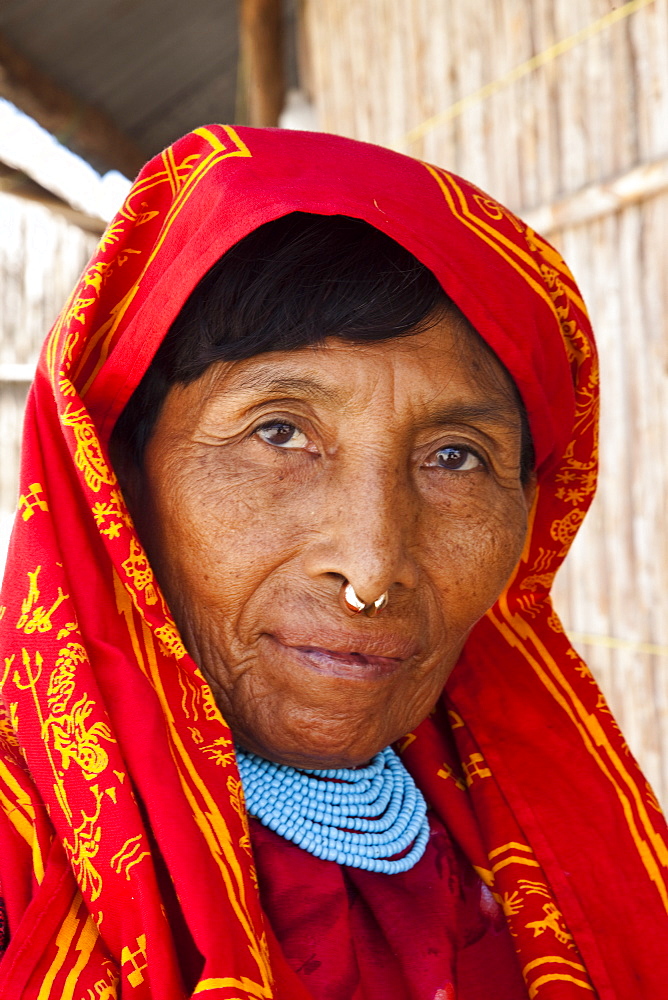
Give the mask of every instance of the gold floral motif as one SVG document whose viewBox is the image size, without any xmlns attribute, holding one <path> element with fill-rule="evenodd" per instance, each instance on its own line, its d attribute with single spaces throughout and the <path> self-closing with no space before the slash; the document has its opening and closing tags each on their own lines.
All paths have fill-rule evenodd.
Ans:
<svg viewBox="0 0 668 1000">
<path fill-rule="evenodd" d="M 174 656 L 177 660 L 182 658 L 186 655 L 186 651 L 184 647 L 174 623 L 168 620 L 164 625 L 155 629 L 155 636 L 159 641 L 164 654 Z"/>
<path fill-rule="evenodd" d="M 130 555 L 121 565 L 128 577 L 132 582 L 137 591 L 145 591 L 146 603 L 153 606 L 157 601 L 154 575 L 147 558 L 141 546 L 135 537 L 130 538 Z"/>
<path fill-rule="evenodd" d="M 103 483 L 112 486 L 117 484 L 116 476 L 103 457 L 98 438 L 91 419 L 85 408 L 73 409 L 70 403 L 60 418 L 64 426 L 72 427 L 75 436 L 76 444 L 75 461 L 78 468 L 83 472 L 86 483 L 93 492 L 99 492 Z"/>
<path fill-rule="evenodd" d="M 585 662 L 579 659 L 576 654 L 578 661 L 575 666 L 576 671 L 581 678 L 588 680 L 592 684 L 597 684 L 590 669 Z"/>
<path fill-rule="evenodd" d="M 245 819 L 246 815 L 245 803 L 242 784 L 240 780 L 233 777 L 233 775 L 229 775 L 227 781 L 227 788 L 230 795 L 230 799 L 232 806 L 241 819 Z"/>
<path fill-rule="evenodd" d="M 201 747 L 202 751 L 215 763 L 223 767 L 229 766 L 234 761 L 235 757 L 234 750 L 225 750 L 224 748 L 232 745 L 232 741 L 224 737 L 220 737 L 212 743 L 206 746 Z"/>
<path fill-rule="evenodd" d="M 92 511 L 96 525 L 100 528 L 101 533 L 111 538 L 118 538 L 122 527 L 130 528 L 132 524 L 131 519 L 120 490 L 113 488 L 108 502 L 97 501 L 93 506 Z"/>
<path fill-rule="evenodd" d="M 119 240 L 125 228 L 125 224 L 122 220 L 117 222 L 113 222 L 107 229 L 101 238 L 99 245 L 99 250 L 105 250 L 111 245 Z"/>
</svg>

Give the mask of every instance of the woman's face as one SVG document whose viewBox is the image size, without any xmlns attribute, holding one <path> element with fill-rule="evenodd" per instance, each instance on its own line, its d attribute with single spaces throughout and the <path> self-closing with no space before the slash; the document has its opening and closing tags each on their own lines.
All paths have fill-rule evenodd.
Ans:
<svg viewBox="0 0 668 1000">
<path fill-rule="evenodd" d="M 277 762 L 309 768 L 358 765 L 417 726 L 432 709 L 474 624 L 496 600 L 522 552 L 532 491 L 520 481 L 521 421 L 507 375 L 455 318 L 445 318 L 425 333 L 362 346 L 331 338 L 322 345 L 213 365 L 196 383 L 171 389 L 147 449 L 142 480 L 129 494 L 141 535 L 189 652 L 201 667 L 239 744 Z M 340 598 L 346 580 L 366 603 L 388 591 L 389 603 L 376 617 L 350 614 Z"/>
</svg>

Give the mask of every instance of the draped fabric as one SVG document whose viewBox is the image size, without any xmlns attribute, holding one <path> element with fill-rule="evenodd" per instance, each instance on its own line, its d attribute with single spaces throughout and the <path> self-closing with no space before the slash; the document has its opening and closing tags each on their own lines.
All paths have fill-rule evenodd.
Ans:
<svg viewBox="0 0 668 1000">
<path fill-rule="evenodd" d="M 425 264 L 510 371 L 527 407 L 537 453 L 538 490 L 524 553 L 502 597 L 475 628 L 436 711 L 397 746 L 435 813 L 505 910 L 529 996 L 541 1000 L 634 1000 L 665 995 L 668 948 L 668 855 L 664 819 L 589 671 L 569 643 L 548 596 L 552 580 L 581 522 L 595 488 L 598 373 L 595 349 L 583 301 L 566 266 L 553 248 L 493 199 L 447 171 L 381 149 L 334 136 L 213 125 L 188 135 L 145 166 L 46 341 L 28 401 L 18 511 L 0 603 L 3 708 L 0 729 L 0 875 L 9 943 L 0 967 L 0 997 L 177 999 L 192 993 L 215 1000 L 308 1000 L 308 993 L 291 971 L 261 908 L 244 804 L 230 733 L 200 672 L 186 653 L 125 507 L 106 449 L 112 427 L 186 298 L 202 276 L 230 246 L 258 226 L 293 210 L 361 217 L 402 244 Z"/>
</svg>

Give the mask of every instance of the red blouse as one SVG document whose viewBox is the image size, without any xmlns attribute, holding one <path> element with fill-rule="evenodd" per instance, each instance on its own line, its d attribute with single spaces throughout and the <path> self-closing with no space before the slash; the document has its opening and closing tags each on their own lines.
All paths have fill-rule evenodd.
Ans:
<svg viewBox="0 0 668 1000">
<path fill-rule="evenodd" d="M 289 964 L 315 1000 L 488 1000 L 526 1000 L 527 996 L 504 915 L 487 888 L 455 846 L 443 825 L 432 813 L 430 817 L 431 835 L 423 858 L 408 872 L 390 876 L 342 866 L 316 858 L 251 819 L 251 834 L 263 907 Z"/>
</svg>

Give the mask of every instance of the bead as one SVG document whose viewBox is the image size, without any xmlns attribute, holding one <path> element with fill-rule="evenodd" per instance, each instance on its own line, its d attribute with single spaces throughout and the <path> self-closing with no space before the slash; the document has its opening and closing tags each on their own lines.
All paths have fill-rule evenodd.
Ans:
<svg viewBox="0 0 668 1000">
<path fill-rule="evenodd" d="M 237 761 L 249 813 L 276 833 L 317 857 L 343 865 L 389 874 L 407 871 L 421 858 L 428 840 L 429 829 L 424 798 L 395 752 L 389 747 L 378 753 L 365 769 L 300 770 L 277 764 L 237 748 Z M 401 859 L 394 857 L 407 851 Z"/>
</svg>

